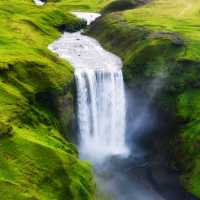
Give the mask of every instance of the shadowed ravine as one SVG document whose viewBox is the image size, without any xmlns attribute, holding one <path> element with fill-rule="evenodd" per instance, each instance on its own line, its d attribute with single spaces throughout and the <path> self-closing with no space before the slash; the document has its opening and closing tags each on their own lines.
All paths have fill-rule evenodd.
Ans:
<svg viewBox="0 0 200 200">
<path fill-rule="evenodd" d="M 97 183 L 100 195 L 105 193 L 105 198 L 119 200 L 190 200 L 195 199 L 184 192 L 180 186 L 177 179 L 178 175 L 166 168 L 166 161 L 164 155 L 152 155 L 152 151 L 136 146 L 136 135 L 143 134 L 146 138 L 146 134 L 151 131 L 151 127 L 155 125 L 156 115 L 150 108 L 149 100 L 145 100 L 138 94 L 136 98 L 136 92 L 125 94 L 125 91 L 121 69 L 122 65 L 121 59 L 115 55 L 104 50 L 98 42 L 90 37 L 84 35 L 80 32 L 72 33 L 65 32 L 62 37 L 49 46 L 52 51 L 57 53 L 61 57 L 67 59 L 74 67 L 77 90 L 78 122 L 79 130 L 79 149 L 81 158 L 89 160 L 93 163 L 95 170 Z M 91 13 L 73 13 L 86 20 L 89 24 L 99 16 L 99 14 Z M 135 102 L 129 100 L 135 98 Z"/>
</svg>

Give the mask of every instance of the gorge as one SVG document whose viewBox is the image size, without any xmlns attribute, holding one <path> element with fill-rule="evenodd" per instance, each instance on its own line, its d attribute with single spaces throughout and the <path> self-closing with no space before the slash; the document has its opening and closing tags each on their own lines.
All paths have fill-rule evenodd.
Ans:
<svg viewBox="0 0 200 200">
<path fill-rule="evenodd" d="M 151 99 L 137 105 L 142 108 L 132 108 L 133 115 L 139 116 L 132 118 L 130 122 L 127 122 L 128 117 L 127 112 L 130 107 L 136 107 L 132 101 L 127 105 L 127 98 L 133 99 L 137 99 L 142 102 L 142 97 L 128 96 L 125 94 L 125 90 L 121 68 L 123 64 L 120 58 L 104 49 L 95 39 L 85 35 L 83 30 L 74 33 L 64 32 L 61 37 L 49 46 L 49 49 L 56 53 L 61 57 L 67 59 L 73 66 L 77 90 L 77 115 L 79 147 L 80 158 L 88 160 L 93 163 L 96 175 L 97 187 L 100 192 L 100 198 L 119 200 L 128 200 L 132 199 L 139 200 L 193 200 L 194 198 L 182 190 L 177 181 L 178 176 L 158 165 L 165 161 L 157 161 L 159 164 L 155 166 L 152 165 L 145 150 L 138 146 L 136 141 L 131 145 L 127 146 L 127 141 L 130 125 L 134 131 L 141 135 L 144 128 L 148 129 L 148 123 L 151 124 L 149 116 L 153 122 L 154 114 L 149 109 Z M 152 99 L 162 87 L 163 81 L 167 75 L 161 72 L 157 77 L 150 82 L 148 88 L 151 92 Z M 100 14 L 79 12 L 71 12 L 76 16 L 87 21 L 87 25 L 90 25 L 95 19 L 100 17 Z M 155 178 L 159 174 L 162 185 Z M 164 187 L 165 183 L 171 185 L 170 187 Z M 144 135 L 139 137 L 149 137 Z M 157 173 L 154 168 L 157 168 L 158 174 Z M 136 133 L 131 134 L 136 135 Z"/>
<path fill-rule="evenodd" d="M 4 0 L 0 0 L 0 200 L 197 200 L 200 196 L 200 103 L 200 51 L 199 16 L 200 2 L 195 0 L 33 0 Z"/>
</svg>

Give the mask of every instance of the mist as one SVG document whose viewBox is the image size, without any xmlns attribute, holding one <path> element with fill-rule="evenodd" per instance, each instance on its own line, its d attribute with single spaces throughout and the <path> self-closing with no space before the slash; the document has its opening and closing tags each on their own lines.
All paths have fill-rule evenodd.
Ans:
<svg viewBox="0 0 200 200">
<path fill-rule="evenodd" d="M 106 199 L 123 200 L 165 200 L 160 194 L 154 187 L 151 182 L 149 175 L 148 169 L 150 165 L 148 159 L 149 149 L 142 144 L 142 140 L 149 137 L 155 129 L 158 123 L 158 116 L 153 104 L 154 100 L 161 90 L 165 82 L 167 75 L 160 72 L 157 76 L 148 82 L 147 86 L 138 88 L 134 86 L 130 87 L 126 87 L 126 133 L 126 140 L 128 145 L 131 152 L 130 156 L 127 158 L 114 156 L 108 159 L 104 162 L 100 164 L 95 166 L 96 178 L 98 187 L 101 192 L 105 193 Z"/>
</svg>

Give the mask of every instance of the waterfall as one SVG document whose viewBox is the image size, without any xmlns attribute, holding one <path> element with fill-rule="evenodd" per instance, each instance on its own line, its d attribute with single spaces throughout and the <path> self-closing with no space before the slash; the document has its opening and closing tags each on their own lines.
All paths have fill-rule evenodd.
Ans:
<svg viewBox="0 0 200 200">
<path fill-rule="evenodd" d="M 78 121 L 79 133 L 79 149 L 81 158 L 90 160 L 93 162 L 103 162 L 106 158 L 117 155 L 120 156 L 127 156 L 129 151 L 125 141 L 126 117 L 126 107 L 124 87 L 123 77 L 121 69 L 122 67 L 122 62 L 119 57 L 103 49 L 99 42 L 92 38 L 82 34 L 82 30 L 74 33 L 65 32 L 59 39 L 49 46 L 49 49 L 56 53 L 61 57 L 67 59 L 74 67 L 77 90 Z M 86 20 L 89 25 L 94 20 L 101 15 L 94 13 L 90 13 L 72 12 L 77 16 Z"/>
<path fill-rule="evenodd" d="M 78 120 L 80 136 L 80 151 L 83 158 L 89 159 L 93 161 L 101 161 L 106 158 L 115 155 L 124 155 L 128 154 L 128 149 L 125 142 L 125 128 L 126 110 L 124 88 L 123 77 L 121 69 L 109 69 L 101 68 L 99 69 L 79 69 L 75 70 L 75 75 L 77 88 L 78 98 Z"/>
</svg>

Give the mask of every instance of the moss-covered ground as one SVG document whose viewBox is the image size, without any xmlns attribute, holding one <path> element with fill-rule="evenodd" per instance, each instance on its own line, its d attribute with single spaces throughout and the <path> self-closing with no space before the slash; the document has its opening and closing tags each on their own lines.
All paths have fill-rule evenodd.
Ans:
<svg viewBox="0 0 200 200">
<path fill-rule="evenodd" d="M 104 16 L 95 23 L 87 33 L 97 38 L 104 46 L 122 57 L 125 65 L 124 70 L 125 79 L 130 82 L 139 84 L 138 83 L 150 80 L 159 77 L 162 90 L 155 99 L 156 104 L 164 111 L 173 115 L 176 122 L 174 129 L 176 135 L 172 142 L 171 148 L 175 158 L 175 166 L 182 172 L 181 181 L 185 188 L 200 198 L 200 91 L 200 34 L 200 22 L 200 2 L 195 0 L 153 0 L 146 5 L 120 12 L 113 12 Z"/>
<path fill-rule="evenodd" d="M 48 200 L 79 199 L 83 200 L 94 199 L 94 193 L 95 187 L 93 182 L 92 173 L 89 164 L 79 161 L 76 148 L 65 139 L 63 135 L 70 135 L 70 126 L 73 115 L 73 89 L 72 85 L 73 81 L 73 71 L 71 66 L 65 61 L 60 59 L 48 50 L 47 46 L 60 35 L 57 28 L 63 25 L 71 30 L 75 30 L 82 26 L 82 22 L 70 14 L 69 11 L 74 10 L 91 10 L 93 11 L 101 9 L 108 1 L 87 0 L 79 1 L 71 0 L 49 1 L 44 7 L 38 7 L 30 0 L 1 0 L 0 3 L 0 200 L 20 200 L 27 199 Z"/>
</svg>

